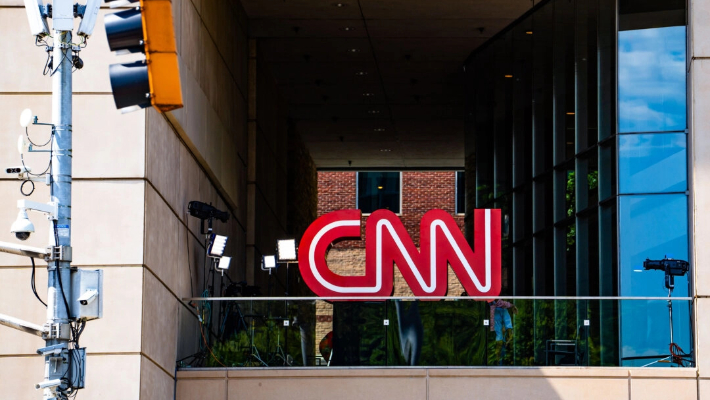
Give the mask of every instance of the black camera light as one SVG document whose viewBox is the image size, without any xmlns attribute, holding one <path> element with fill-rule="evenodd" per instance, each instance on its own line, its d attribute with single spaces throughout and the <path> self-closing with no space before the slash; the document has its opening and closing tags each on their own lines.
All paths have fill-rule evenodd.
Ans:
<svg viewBox="0 0 710 400">
<path fill-rule="evenodd" d="M 212 206 L 212 205 L 197 201 L 190 201 L 188 204 L 188 211 L 190 215 L 201 220 L 201 234 L 207 234 L 212 232 L 212 222 L 214 218 L 224 223 L 228 222 L 230 217 L 230 213 L 226 211 L 222 211 Z M 205 221 L 208 221 L 208 228 L 205 232 Z"/>
<path fill-rule="evenodd" d="M 643 266 L 645 270 L 657 270 L 665 272 L 665 287 L 669 289 L 674 289 L 674 276 L 683 276 L 688 273 L 690 267 L 688 262 L 683 260 L 678 260 L 670 258 L 665 258 L 661 260 L 655 260 L 645 259 Z"/>
</svg>

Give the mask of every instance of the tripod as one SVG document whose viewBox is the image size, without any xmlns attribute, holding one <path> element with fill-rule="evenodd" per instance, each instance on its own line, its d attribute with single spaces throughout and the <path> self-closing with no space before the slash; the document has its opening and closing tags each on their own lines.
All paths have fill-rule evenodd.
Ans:
<svg viewBox="0 0 710 400">
<path fill-rule="evenodd" d="M 643 366 L 644 367 L 657 363 L 664 362 L 668 362 L 683 366 L 692 363 L 692 355 L 688 353 L 684 353 L 682 349 L 674 341 L 673 328 L 672 293 L 675 286 L 674 278 L 677 276 L 684 276 L 689 270 L 689 262 L 681 260 L 676 260 L 667 257 L 661 260 L 655 260 L 645 259 L 643 266 L 645 270 L 657 270 L 664 271 L 665 275 L 665 286 L 668 290 L 668 298 L 667 305 L 669 313 L 670 343 L 669 345 L 670 355 L 661 359 Z"/>
</svg>

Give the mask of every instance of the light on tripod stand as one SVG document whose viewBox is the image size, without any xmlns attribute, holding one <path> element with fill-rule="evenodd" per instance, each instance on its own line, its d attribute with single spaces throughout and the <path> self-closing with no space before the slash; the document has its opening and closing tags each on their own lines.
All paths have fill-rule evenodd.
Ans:
<svg viewBox="0 0 710 400">
<path fill-rule="evenodd" d="M 231 257 L 227 257 L 225 256 L 220 258 L 217 261 L 216 268 L 221 271 L 220 272 L 224 273 L 224 271 L 228 270 L 231 262 Z"/>
<path fill-rule="evenodd" d="M 283 240 L 277 240 L 277 258 L 279 263 L 293 263 L 297 262 L 297 245 L 295 239 L 287 239 Z"/>
<path fill-rule="evenodd" d="M 211 257 L 222 257 L 225 249 L 228 238 L 227 236 L 223 236 L 212 234 L 210 240 L 210 244 L 208 250 L 208 255 Z"/>
<path fill-rule="evenodd" d="M 261 270 L 268 271 L 271 275 L 271 271 L 276 268 L 276 256 L 272 255 L 266 255 L 262 257 Z"/>
</svg>

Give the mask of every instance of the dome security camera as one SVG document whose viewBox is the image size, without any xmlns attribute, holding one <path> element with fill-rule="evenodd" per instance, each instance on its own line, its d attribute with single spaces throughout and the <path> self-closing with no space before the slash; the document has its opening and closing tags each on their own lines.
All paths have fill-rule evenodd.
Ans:
<svg viewBox="0 0 710 400">
<path fill-rule="evenodd" d="M 12 224 L 11 229 L 11 233 L 14 233 L 17 239 L 23 241 L 27 240 L 30 236 L 35 230 L 33 223 L 29 219 L 27 213 L 25 209 L 21 209 L 18 214 L 17 220 Z"/>
</svg>

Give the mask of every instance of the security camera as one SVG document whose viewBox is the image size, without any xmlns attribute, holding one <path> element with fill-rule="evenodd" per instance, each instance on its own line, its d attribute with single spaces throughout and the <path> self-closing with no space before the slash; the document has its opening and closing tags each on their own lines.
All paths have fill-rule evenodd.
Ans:
<svg viewBox="0 0 710 400">
<path fill-rule="evenodd" d="M 55 388 L 61 385 L 63 380 L 59 379 L 55 379 L 53 380 L 47 380 L 39 383 L 35 385 L 36 389 Z"/>
<path fill-rule="evenodd" d="M 27 213 L 25 209 L 20 209 L 17 219 L 11 226 L 11 233 L 14 233 L 17 239 L 23 241 L 27 240 L 30 236 L 35 230 L 33 223 L 28 219 Z"/>
<path fill-rule="evenodd" d="M 91 303 L 97 299 L 98 295 L 98 291 L 94 289 L 89 289 L 84 292 L 78 299 L 80 304 L 85 306 Z"/>
</svg>

